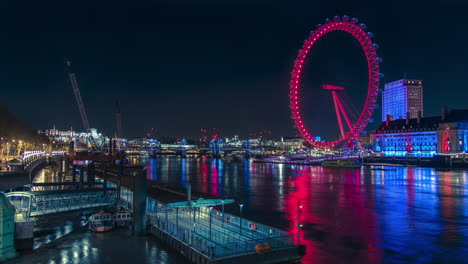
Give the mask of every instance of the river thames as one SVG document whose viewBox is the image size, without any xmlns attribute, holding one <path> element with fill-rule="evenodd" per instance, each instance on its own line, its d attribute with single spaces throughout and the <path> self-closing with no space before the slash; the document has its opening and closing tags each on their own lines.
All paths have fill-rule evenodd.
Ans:
<svg viewBox="0 0 468 264">
<path fill-rule="evenodd" d="M 336 169 L 308 166 L 256 163 L 248 160 L 240 163 L 229 163 L 204 157 L 195 158 L 165 157 L 150 159 L 140 156 L 132 156 L 130 162 L 147 164 L 147 179 L 169 186 L 184 187 L 190 182 L 194 191 L 235 199 L 237 203 L 226 206 L 226 211 L 239 215 L 239 203 L 243 204 L 243 217 L 291 232 L 307 247 L 303 263 L 323 264 L 328 263 L 466 263 L 465 258 L 468 254 L 468 196 L 467 171 L 440 171 L 429 168 L 403 167 L 362 167 L 358 169 Z M 140 261 L 150 263 L 184 263 L 179 256 L 150 237 L 137 241 L 144 248 L 137 248 L 127 234 L 117 233 L 109 236 L 91 233 L 75 222 L 72 233 L 59 240 L 43 245 L 32 255 L 21 257 L 19 263 L 28 263 L 31 259 L 38 263 L 60 263 L 66 257 L 70 263 L 94 263 L 98 262 L 115 263 L 135 251 Z M 299 238 L 296 225 L 299 220 L 303 227 Z M 298 200 L 303 207 L 298 220 Z M 124 254 L 126 248 L 130 251 Z M 118 252 L 112 248 L 119 248 Z"/>
</svg>

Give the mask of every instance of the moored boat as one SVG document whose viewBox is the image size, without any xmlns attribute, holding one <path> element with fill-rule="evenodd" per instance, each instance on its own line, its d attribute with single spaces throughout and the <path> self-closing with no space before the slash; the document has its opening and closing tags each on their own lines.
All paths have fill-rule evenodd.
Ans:
<svg viewBox="0 0 468 264">
<path fill-rule="evenodd" d="M 128 211 L 118 211 L 114 216 L 114 225 L 117 227 L 130 227 L 133 223 L 133 221 L 131 213 Z"/>
<path fill-rule="evenodd" d="M 353 158 L 349 158 L 347 159 L 329 159 L 322 161 L 322 165 L 323 167 L 332 168 L 359 168 L 361 165 L 360 161 L 357 159 Z"/>
<path fill-rule="evenodd" d="M 91 231 L 98 232 L 105 232 L 110 230 L 114 228 L 113 214 L 105 212 L 100 212 L 92 215 L 89 224 L 89 228 Z"/>
</svg>

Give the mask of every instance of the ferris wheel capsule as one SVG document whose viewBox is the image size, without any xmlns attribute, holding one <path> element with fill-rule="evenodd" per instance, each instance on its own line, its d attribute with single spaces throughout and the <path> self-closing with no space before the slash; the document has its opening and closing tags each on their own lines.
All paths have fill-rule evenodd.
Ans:
<svg viewBox="0 0 468 264">
<path fill-rule="evenodd" d="M 358 25 L 360 26 L 360 27 L 364 29 L 368 28 L 367 27 L 366 24 L 362 23 Z"/>
<path fill-rule="evenodd" d="M 378 56 L 377 61 L 378 63 L 382 63 L 383 61 L 383 59 L 379 57 Z"/>
<path fill-rule="evenodd" d="M 359 22 L 357 18 L 353 18 L 350 20 L 352 21 L 350 22 L 355 24 Z"/>
<path fill-rule="evenodd" d="M 378 44 L 375 43 L 371 45 L 376 49 L 378 49 L 380 46 Z"/>
<path fill-rule="evenodd" d="M 384 76 L 384 74 L 383 73 L 379 73 L 378 76 L 379 78 L 383 78 Z"/>
<path fill-rule="evenodd" d="M 336 22 L 336 21 L 340 21 L 340 17 L 338 16 L 334 16 L 333 20 Z"/>
<path fill-rule="evenodd" d="M 322 24 L 318 24 L 317 27 L 319 28 L 323 26 Z"/>
<path fill-rule="evenodd" d="M 326 19 L 325 20 L 325 24 L 330 23 L 332 21 L 328 18 Z"/>
<path fill-rule="evenodd" d="M 349 16 L 345 15 L 342 17 L 343 22 L 344 21 L 348 21 L 349 20 Z"/>
<path fill-rule="evenodd" d="M 367 35 L 371 38 L 375 37 L 374 36 L 372 32 L 367 32 Z"/>
</svg>

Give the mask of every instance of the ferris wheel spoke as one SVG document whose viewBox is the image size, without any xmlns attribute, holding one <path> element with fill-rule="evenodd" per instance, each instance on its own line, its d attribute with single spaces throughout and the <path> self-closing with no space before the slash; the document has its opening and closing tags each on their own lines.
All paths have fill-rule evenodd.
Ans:
<svg viewBox="0 0 468 264">
<path fill-rule="evenodd" d="M 335 110 L 341 134 L 342 137 L 345 137 L 344 129 L 343 126 L 340 111 L 339 107 L 338 96 L 336 93 L 336 91 L 332 91 L 332 94 L 334 105 Z"/>
<path fill-rule="evenodd" d="M 351 132 L 354 128 L 348 115 L 347 112 L 346 112 L 341 99 L 337 95 L 336 99 L 339 107 L 345 119 L 346 123 L 347 123 L 350 130 Z"/>
</svg>

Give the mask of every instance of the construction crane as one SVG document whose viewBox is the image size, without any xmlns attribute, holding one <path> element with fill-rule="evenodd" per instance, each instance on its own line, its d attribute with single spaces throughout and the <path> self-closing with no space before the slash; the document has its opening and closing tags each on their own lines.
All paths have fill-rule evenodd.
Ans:
<svg viewBox="0 0 468 264">
<path fill-rule="evenodd" d="M 116 134 L 117 138 L 123 138 L 122 123 L 121 115 L 120 104 L 118 100 L 116 102 Z"/>
<path fill-rule="evenodd" d="M 81 95 L 80 91 L 75 74 L 71 69 L 71 62 L 67 60 L 66 64 L 68 68 L 68 74 L 75 96 L 78 107 L 85 131 L 89 133 L 90 135 L 90 139 L 93 146 L 97 147 L 97 146 L 96 142 L 92 135 L 87 115 Z"/>
</svg>

